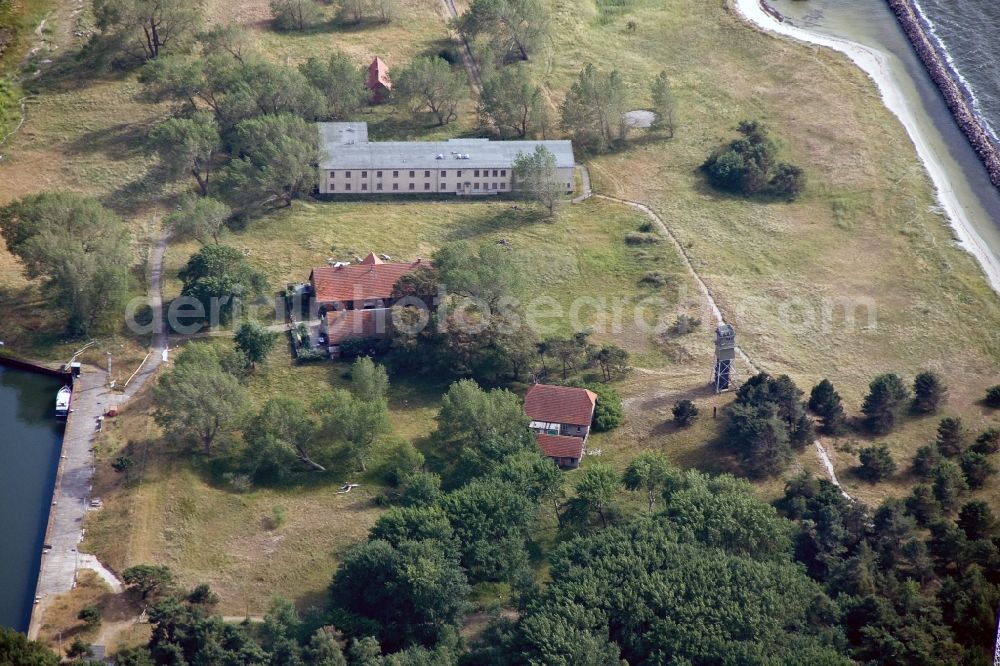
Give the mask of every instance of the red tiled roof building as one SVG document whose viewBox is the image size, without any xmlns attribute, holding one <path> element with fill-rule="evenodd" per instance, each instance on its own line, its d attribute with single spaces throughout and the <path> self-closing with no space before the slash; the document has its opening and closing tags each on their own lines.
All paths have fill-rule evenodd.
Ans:
<svg viewBox="0 0 1000 666">
<path fill-rule="evenodd" d="M 590 428 L 598 396 L 593 392 L 582 388 L 540 384 L 535 384 L 527 392 L 524 403 L 524 410 L 530 421 L 529 425 L 544 455 L 563 467 L 574 468 L 578 466 Z"/>
<path fill-rule="evenodd" d="M 578 467 L 583 454 L 584 446 L 584 440 L 577 437 L 536 433 L 535 438 L 543 455 L 552 460 L 561 467 L 568 468 L 574 468 Z"/>
<path fill-rule="evenodd" d="M 388 66 L 380 57 L 376 56 L 368 68 L 368 73 L 366 86 L 372 94 L 372 98 L 375 103 L 381 103 L 387 101 L 392 92 L 392 84 L 388 72 Z"/>
</svg>

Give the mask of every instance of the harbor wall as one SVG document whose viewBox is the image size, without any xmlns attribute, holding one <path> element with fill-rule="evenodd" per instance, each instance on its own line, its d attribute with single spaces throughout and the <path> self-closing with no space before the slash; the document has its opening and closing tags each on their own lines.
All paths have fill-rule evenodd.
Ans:
<svg viewBox="0 0 1000 666">
<path fill-rule="evenodd" d="M 38 373 L 68 381 L 71 377 L 71 373 L 61 368 L 55 368 L 35 362 L 16 358 L 8 355 L 0 354 L 0 365 L 20 370 Z"/>
<path fill-rule="evenodd" d="M 1000 149 L 992 139 L 983 122 L 975 112 L 971 94 L 961 85 L 961 80 L 948 61 L 942 46 L 929 35 L 930 31 L 913 0 L 886 0 L 919 58 L 943 96 L 945 102 L 959 127 L 968 139 L 973 149 L 983 163 L 994 186 L 1000 189 Z"/>
</svg>

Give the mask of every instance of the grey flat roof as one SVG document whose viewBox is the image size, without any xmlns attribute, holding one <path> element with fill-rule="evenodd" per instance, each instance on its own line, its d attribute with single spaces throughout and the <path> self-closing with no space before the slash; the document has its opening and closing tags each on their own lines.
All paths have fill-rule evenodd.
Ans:
<svg viewBox="0 0 1000 666">
<path fill-rule="evenodd" d="M 544 145 L 554 154 L 558 167 L 572 168 L 575 164 L 571 140 L 523 141 L 492 141 L 488 139 L 453 139 L 446 141 L 408 142 L 368 142 L 366 123 L 319 123 L 322 148 L 325 153 L 320 160 L 319 167 L 325 169 L 445 169 L 509 167 L 520 152 L 532 152 L 537 145 Z M 352 143 L 349 138 L 362 135 L 366 138 Z M 458 157 L 467 155 L 468 159 Z"/>
</svg>

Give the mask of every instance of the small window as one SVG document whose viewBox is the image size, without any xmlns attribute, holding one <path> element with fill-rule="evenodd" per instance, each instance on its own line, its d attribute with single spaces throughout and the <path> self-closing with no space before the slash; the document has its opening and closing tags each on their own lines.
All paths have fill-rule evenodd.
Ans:
<svg viewBox="0 0 1000 666">
<path fill-rule="evenodd" d="M 362 171 L 361 173 L 361 177 L 363 178 L 367 178 L 368 174 L 367 175 L 367 171 Z"/>
<path fill-rule="evenodd" d="M 500 185 L 500 189 L 505 190 L 506 188 L 506 184 L 505 182 L 501 182 Z"/>
<path fill-rule="evenodd" d="M 361 186 L 361 190 L 366 191 L 367 189 L 367 183 L 362 183 Z"/>
<path fill-rule="evenodd" d="M 462 176 L 462 172 L 461 170 L 457 170 L 456 175 L 457 177 L 461 177 Z"/>
<path fill-rule="evenodd" d="M 500 175 L 505 177 L 506 175 L 506 170 L 501 170 L 500 173 Z"/>
<path fill-rule="evenodd" d="M 414 190 L 415 188 L 415 184 L 411 182 L 410 184 L 409 182 L 409 190 Z"/>
<path fill-rule="evenodd" d="M 493 178 L 498 176 L 498 170 L 494 169 L 492 173 Z"/>
<path fill-rule="evenodd" d="M 430 183 L 424 183 L 424 190 L 430 190 Z"/>
<path fill-rule="evenodd" d="M 345 190 L 350 191 L 351 189 L 351 184 L 349 183 L 345 185 Z"/>
<path fill-rule="evenodd" d="M 332 171 L 330 173 L 329 171 L 329 176 L 331 179 L 335 177 L 336 173 L 337 172 Z"/>
<path fill-rule="evenodd" d="M 440 189 L 444 191 L 447 187 L 446 183 L 442 182 L 440 185 Z"/>
<path fill-rule="evenodd" d="M 350 178 L 351 176 L 351 171 L 346 171 L 345 173 L 345 177 Z"/>
<path fill-rule="evenodd" d="M 409 171 L 409 175 L 411 178 L 415 176 L 415 171 L 411 170 Z"/>
<path fill-rule="evenodd" d="M 479 188 L 479 183 L 477 182 L 475 183 L 474 184 L 474 189 L 478 190 Z"/>
<path fill-rule="evenodd" d="M 425 170 L 424 175 L 425 178 L 429 178 L 431 173 L 429 170 Z"/>
<path fill-rule="evenodd" d="M 398 170 L 394 170 L 393 172 L 393 176 L 394 178 L 399 176 L 399 172 Z"/>
<path fill-rule="evenodd" d="M 377 170 L 376 176 L 379 178 L 383 177 L 383 173 L 380 169 L 378 172 Z"/>
<path fill-rule="evenodd" d="M 398 183 L 393 183 L 392 189 L 395 191 L 398 190 Z"/>
<path fill-rule="evenodd" d="M 380 182 L 376 184 L 376 190 L 381 191 L 383 188 L 382 183 Z"/>
<path fill-rule="evenodd" d="M 440 176 L 443 177 L 444 177 L 447 175 L 447 171 L 445 170 L 441 170 L 440 172 Z"/>
<path fill-rule="evenodd" d="M 477 177 L 481 176 L 480 175 L 480 171 L 479 170 L 475 170 L 474 172 L 474 176 Z"/>
<path fill-rule="evenodd" d="M 331 182 L 329 186 L 329 189 L 331 192 L 335 190 L 335 186 L 334 183 Z"/>
</svg>

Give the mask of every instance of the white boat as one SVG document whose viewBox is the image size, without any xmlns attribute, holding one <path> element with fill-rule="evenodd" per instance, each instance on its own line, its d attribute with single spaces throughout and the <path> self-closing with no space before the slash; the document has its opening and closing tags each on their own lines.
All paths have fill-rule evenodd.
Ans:
<svg viewBox="0 0 1000 666">
<path fill-rule="evenodd" d="M 57 418 L 64 419 L 67 417 L 70 411 L 72 399 L 72 389 L 68 386 L 64 386 L 57 392 L 56 401 L 56 406 L 55 413 Z"/>
</svg>

